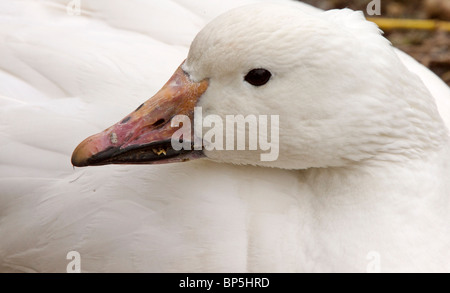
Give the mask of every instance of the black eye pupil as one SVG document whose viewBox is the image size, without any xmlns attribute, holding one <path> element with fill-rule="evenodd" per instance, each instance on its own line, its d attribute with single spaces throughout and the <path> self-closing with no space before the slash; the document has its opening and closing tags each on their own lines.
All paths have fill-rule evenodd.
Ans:
<svg viewBox="0 0 450 293">
<path fill-rule="evenodd" d="M 253 69 L 247 73 L 247 74 L 244 79 L 249 83 L 255 86 L 261 86 L 267 83 L 271 77 L 272 75 L 268 70 L 261 68 L 257 69 Z"/>
</svg>

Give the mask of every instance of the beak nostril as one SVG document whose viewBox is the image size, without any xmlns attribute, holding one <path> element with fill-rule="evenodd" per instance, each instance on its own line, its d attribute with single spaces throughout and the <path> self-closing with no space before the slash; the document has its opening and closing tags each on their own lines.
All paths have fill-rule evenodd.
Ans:
<svg viewBox="0 0 450 293">
<path fill-rule="evenodd" d="M 142 109 L 142 105 L 143 107 L 145 103 L 142 103 L 134 112 L 138 111 L 141 107 Z"/>
<path fill-rule="evenodd" d="M 154 123 L 151 125 L 154 127 L 160 126 L 160 125 L 164 124 L 165 120 L 164 119 L 160 119 L 158 120 Z"/>
<path fill-rule="evenodd" d="M 129 121 L 131 118 L 130 116 L 129 116 L 125 118 L 119 123 L 122 124 L 123 124 Z"/>
</svg>

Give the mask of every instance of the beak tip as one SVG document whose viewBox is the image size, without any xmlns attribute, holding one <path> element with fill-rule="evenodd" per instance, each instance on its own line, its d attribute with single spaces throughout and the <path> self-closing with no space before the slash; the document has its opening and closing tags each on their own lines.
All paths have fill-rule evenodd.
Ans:
<svg viewBox="0 0 450 293">
<path fill-rule="evenodd" d="M 78 153 L 76 152 L 75 151 L 72 155 L 71 160 L 72 165 L 75 167 L 83 167 L 88 166 L 87 159 L 88 158 L 84 158 L 80 157 Z"/>
<path fill-rule="evenodd" d="M 76 167 L 84 167 L 89 165 L 88 161 L 91 156 L 91 152 L 89 150 L 88 145 L 85 140 L 77 146 L 72 155 L 71 160 L 72 165 Z"/>
<path fill-rule="evenodd" d="M 83 167 L 88 166 L 88 164 L 86 160 L 81 160 L 74 154 L 73 156 L 72 154 L 71 162 L 74 167 Z"/>
</svg>

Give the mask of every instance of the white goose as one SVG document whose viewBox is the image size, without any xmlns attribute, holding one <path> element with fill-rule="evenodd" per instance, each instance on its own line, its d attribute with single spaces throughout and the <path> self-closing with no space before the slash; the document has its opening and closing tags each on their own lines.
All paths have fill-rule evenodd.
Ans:
<svg viewBox="0 0 450 293">
<path fill-rule="evenodd" d="M 347 271 L 364 272 L 376 262 L 376 271 L 450 271 L 450 233 L 449 144 L 446 126 L 450 123 L 450 89 L 433 74 L 406 55 L 391 48 L 374 25 L 364 21 L 362 15 L 349 10 L 321 12 L 300 4 L 247 6 L 227 13 L 207 25 L 195 39 L 180 73 L 185 89 L 201 82 L 204 93 L 196 97 L 205 114 L 276 114 L 280 116 L 280 151 L 278 161 L 261 163 L 254 152 L 203 152 L 209 158 L 186 163 L 149 166 L 108 166 L 71 169 L 70 156 L 74 146 L 88 134 L 98 132 L 135 109 L 150 92 L 155 92 L 185 57 L 188 43 L 207 18 L 191 13 L 195 11 L 211 16 L 237 5 L 237 1 L 226 7 L 198 2 L 176 1 L 136 8 L 87 3 L 82 16 L 65 16 L 65 5 L 29 2 L 2 3 L 3 25 L 0 34 L 1 69 L 0 100 L 0 271 L 64 272 L 68 263 L 67 252 L 74 250 L 81 254 L 81 270 L 85 272 L 248 272 L 314 272 Z M 99 164 L 117 161 L 117 156 L 94 157 L 111 143 L 111 132 L 104 132 L 79 146 L 72 159 L 76 165 Z M 254 68 L 266 68 L 272 75 L 263 86 L 254 86 L 243 79 Z M 146 104 L 123 124 L 134 123 L 156 109 Z M 162 103 L 169 98 L 167 88 L 158 94 Z M 118 131 L 118 144 L 127 143 Z M 255 166 L 236 166 L 228 162 Z"/>
</svg>

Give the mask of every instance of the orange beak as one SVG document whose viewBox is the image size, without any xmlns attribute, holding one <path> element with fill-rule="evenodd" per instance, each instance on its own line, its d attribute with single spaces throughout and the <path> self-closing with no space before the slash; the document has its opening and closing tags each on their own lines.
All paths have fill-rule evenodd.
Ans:
<svg viewBox="0 0 450 293">
<path fill-rule="evenodd" d="M 206 91 L 209 81 L 192 82 L 180 66 L 169 80 L 157 94 L 141 105 L 132 113 L 117 123 L 102 132 L 89 137 L 79 144 L 72 154 L 72 164 L 78 167 L 94 165 L 117 164 L 148 164 L 178 162 L 203 157 L 203 150 L 188 150 L 182 149 L 178 151 L 173 149 L 171 145 L 171 137 L 179 127 L 171 127 L 171 119 L 177 115 L 186 115 L 193 122 L 194 108 L 202 94 Z M 191 142 L 195 141 L 191 135 Z"/>
</svg>

